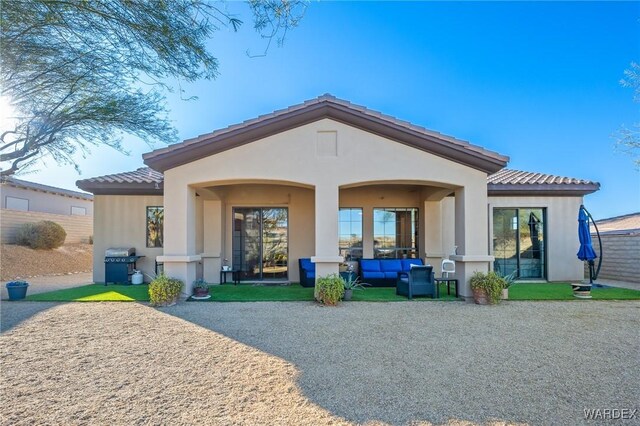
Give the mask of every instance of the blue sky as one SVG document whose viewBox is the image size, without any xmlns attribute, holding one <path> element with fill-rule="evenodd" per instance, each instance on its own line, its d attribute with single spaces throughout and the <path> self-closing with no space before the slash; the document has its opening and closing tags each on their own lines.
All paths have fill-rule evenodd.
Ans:
<svg viewBox="0 0 640 426">
<path fill-rule="evenodd" d="M 586 197 L 585 203 L 596 219 L 640 211 L 640 175 L 628 156 L 615 152 L 612 136 L 621 125 L 640 121 L 640 104 L 632 103 L 632 91 L 619 85 L 623 71 L 631 61 L 640 62 L 640 3 L 547 2 L 537 3 L 474 2 L 468 3 L 313 2 L 298 28 L 288 34 L 283 47 L 272 46 L 266 57 L 249 57 L 246 52 L 260 53 L 266 44 L 253 30 L 244 4 L 233 3 L 228 6 L 246 21 L 238 34 L 222 29 L 209 44 L 221 63 L 219 79 L 184 86 L 187 95 L 198 95 L 198 101 L 182 101 L 176 94 L 168 97 L 172 120 L 182 138 L 189 138 L 328 93 L 510 156 L 509 168 L 583 178 L 601 182 L 601 191 Z M 143 167 L 141 155 L 150 148 L 134 138 L 125 138 L 129 157 L 104 148 L 94 149 L 88 158 L 78 160 L 83 174 L 79 176 L 71 167 L 59 167 L 49 160 L 38 173 L 26 175 L 22 178 L 75 190 L 75 180 Z"/>
</svg>

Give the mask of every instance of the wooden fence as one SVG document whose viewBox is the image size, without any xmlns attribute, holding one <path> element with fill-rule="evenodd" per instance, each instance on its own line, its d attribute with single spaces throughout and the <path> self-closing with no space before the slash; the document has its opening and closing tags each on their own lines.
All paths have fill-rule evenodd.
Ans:
<svg viewBox="0 0 640 426">
<path fill-rule="evenodd" d="M 0 239 L 3 244 L 13 244 L 15 241 L 15 236 L 18 229 L 23 223 L 37 222 L 47 220 L 55 222 L 61 225 L 65 230 L 67 234 L 65 243 L 85 243 L 89 242 L 89 238 L 93 236 L 93 216 L 69 215 L 61 215 L 48 213 L 20 211 L 5 209 L 0 209 Z"/>
</svg>

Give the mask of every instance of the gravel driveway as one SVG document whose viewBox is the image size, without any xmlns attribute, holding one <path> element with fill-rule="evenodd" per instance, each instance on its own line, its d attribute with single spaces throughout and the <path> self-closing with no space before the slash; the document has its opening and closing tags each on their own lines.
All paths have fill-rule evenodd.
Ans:
<svg viewBox="0 0 640 426">
<path fill-rule="evenodd" d="M 640 302 L 509 302 L 494 308 L 461 303 L 350 303 L 334 309 L 303 302 L 219 303 L 184 303 L 160 310 L 133 303 L 78 303 L 72 304 L 2 303 L 3 334 L 0 338 L 0 360 L 2 364 L 0 415 L 7 424 L 316 424 L 462 424 L 491 422 L 541 424 L 597 424 L 584 421 L 583 409 L 640 409 Z"/>
</svg>

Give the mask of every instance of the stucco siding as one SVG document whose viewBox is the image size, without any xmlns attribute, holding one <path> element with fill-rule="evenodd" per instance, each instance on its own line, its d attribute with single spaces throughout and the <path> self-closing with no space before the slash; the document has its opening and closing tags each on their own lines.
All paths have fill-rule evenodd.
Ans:
<svg viewBox="0 0 640 426">
<path fill-rule="evenodd" d="M 85 200 L 49 193 L 22 188 L 13 187 L 8 185 L 2 185 L 0 192 L 2 200 L 2 208 L 7 208 L 7 197 L 11 197 L 29 200 L 29 211 L 50 213 L 61 215 L 71 215 L 71 207 L 81 207 L 86 209 L 86 216 L 92 216 L 93 212 L 93 202 L 89 200 Z"/>
<path fill-rule="evenodd" d="M 583 201 L 582 197 L 514 197 L 489 197 L 489 236 L 493 234 L 492 214 L 493 208 L 505 207 L 516 208 L 546 208 L 547 215 L 546 220 L 547 274 L 548 281 L 578 281 L 583 279 L 583 266 L 576 256 L 578 249 L 577 222 L 578 210 Z M 493 247 L 490 247 L 490 253 L 493 254 Z M 489 239 L 491 245 L 492 238 Z"/>
<path fill-rule="evenodd" d="M 615 233 L 607 234 L 601 236 L 603 253 L 602 266 L 598 278 L 598 282 L 605 284 L 607 279 L 623 281 L 640 282 L 640 232 L 632 232 L 616 234 Z M 597 254 L 601 254 L 598 239 L 596 235 L 592 234 L 593 244 Z M 588 278 L 588 269 L 585 267 L 585 278 Z M 596 267 L 598 262 L 596 258 Z"/>
<path fill-rule="evenodd" d="M 146 256 L 137 263 L 137 268 L 152 276 L 155 268 L 155 258 L 163 253 L 163 248 L 146 248 L 146 206 L 163 206 L 163 196 L 132 196 L 98 195 L 94 198 L 95 207 L 94 222 L 94 282 L 104 282 L 104 256 L 106 248 L 117 247 L 135 247 L 137 255 Z M 149 281 L 149 277 L 145 276 L 145 281 Z"/>
</svg>

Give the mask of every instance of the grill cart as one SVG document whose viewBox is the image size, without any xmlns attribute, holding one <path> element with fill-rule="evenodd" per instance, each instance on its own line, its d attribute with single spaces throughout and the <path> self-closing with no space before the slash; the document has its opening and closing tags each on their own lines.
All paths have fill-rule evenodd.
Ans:
<svg viewBox="0 0 640 426">
<path fill-rule="evenodd" d="M 135 253 L 135 248 L 110 248 L 105 251 L 105 286 L 109 283 L 130 284 L 130 279 L 134 272 L 137 260 L 145 256 L 137 256 Z"/>
</svg>

